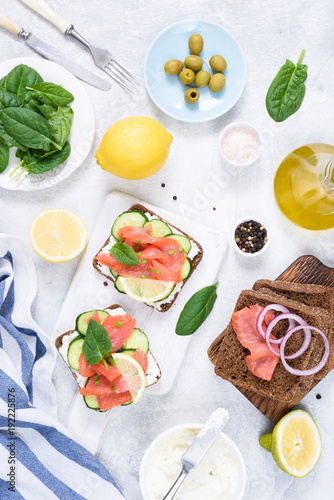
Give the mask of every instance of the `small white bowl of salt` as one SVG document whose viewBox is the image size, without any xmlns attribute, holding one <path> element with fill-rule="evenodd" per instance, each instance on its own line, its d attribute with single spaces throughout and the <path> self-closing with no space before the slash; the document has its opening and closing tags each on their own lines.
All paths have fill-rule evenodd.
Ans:
<svg viewBox="0 0 334 500">
<path fill-rule="evenodd" d="M 254 126 L 246 122 L 234 122 L 224 128 L 219 137 L 219 148 L 223 159 L 232 165 L 237 166 L 248 166 L 254 163 L 259 157 L 261 150 L 261 141 L 260 134 Z"/>
</svg>

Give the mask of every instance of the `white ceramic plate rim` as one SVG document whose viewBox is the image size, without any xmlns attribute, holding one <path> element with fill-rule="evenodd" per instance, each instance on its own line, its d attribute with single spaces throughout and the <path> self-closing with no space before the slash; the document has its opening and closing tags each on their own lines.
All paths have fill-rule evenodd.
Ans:
<svg viewBox="0 0 334 500">
<path fill-rule="evenodd" d="M 90 99 L 85 89 L 76 77 L 66 69 L 59 65 L 48 60 L 35 57 L 21 57 L 0 62 L 0 78 L 6 74 L 19 64 L 25 64 L 32 67 L 44 77 L 43 72 L 50 73 L 53 69 L 55 75 L 52 81 L 55 83 L 61 83 L 74 95 L 75 99 L 72 104 L 74 115 L 70 139 L 71 149 L 71 153 L 63 168 L 59 171 L 56 175 L 47 175 L 39 182 L 32 182 L 28 179 L 22 178 L 18 183 L 13 179 L 9 180 L 10 165 L 0 176 L 0 188 L 16 191 L 31 191 L 44 189 L 55 185 L 70 176 L 76 169 L 80 167 L 87 157 L 91 149 L 95 134 L 95 117 L 93 107 Z"/>
<path fill-rule="evenodd" d="M 236 103 L 240 99 L 245 87 L 247 76 L 247 65 L 245 55 L 241 46 L 235 37 L 231 33 L 231 32 L 217 23 L 210 21 L 189 18 L 185 20 L 179 21 L 168 26 L 157 35 L 151 43 L 146 53 L 144 65 L 144 77 L 146 89 L 150 97 L 157 107 L 166 114 L 180 121 L 191 123 L 199 123 L 213 120 L 227 113 Z M 244 80 L 240 91 L 236 98 L 231 102 L 229 107 L 222 112 L 221 111 L 212 116 L 204 118 L 185 119 L 175 114 L 170 112 L 161 106 L 161 105 L 155 98 L 151 92 L 146 76 L 147 72 L 146 71 L 149 55 L 154 45 L 157 41 L 165 32 L 178 25 L 188 23 L 186 22 L 203 23 L 210 24 L 220 29 L 229 35 L 233 40 L 240 50 L 245 70 Z"/>
</svg>

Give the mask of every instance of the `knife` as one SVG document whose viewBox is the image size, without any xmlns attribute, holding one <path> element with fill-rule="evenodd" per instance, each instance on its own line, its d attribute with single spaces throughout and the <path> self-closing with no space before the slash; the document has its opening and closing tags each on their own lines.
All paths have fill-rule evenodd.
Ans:
<svg viewBox="0 0 334 500">
<path fill-rule="evenodd" d="M 20 38 L 23 38 L 27 45 L 45 58 L 50 60 L 62 66 L 72 73 L 80 79 L 101 90 L 107 91 L 111 89 L 111 84 L 80 65 L 71 59 L 69 58 L 58 49 L 52 45 L 38 37 L 26 31 L 0 12 L 0 26 Z"/>
<path fill-rule="evenodd" d="M 172 500 L 180 487 L 182 483 L 188 474 L 196 469 L 219 435 L 229 419 L 228 411 L 222 408 L 217 408 L 211 415 L 181 459 L 182 469 L 180 474 L 174 484 L 163 499 L 164 500 Z"/>
</svg>

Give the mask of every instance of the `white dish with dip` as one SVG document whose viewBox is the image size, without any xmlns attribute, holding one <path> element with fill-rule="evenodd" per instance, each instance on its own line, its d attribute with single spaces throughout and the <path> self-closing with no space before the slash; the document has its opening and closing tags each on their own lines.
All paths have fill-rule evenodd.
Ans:
<svg viewBox="0 0 334 500">
<path fill-rule="evenodd" d="M 175 500 L 239 500 L 243 498 L 246 484 L 246 468 L 241 453 L 235 444 L 226 434 L 222 432 L 208 452 L 196 470 L 187 477 L 175 496 Z M 202 425 L 194 423 L 188 423 L 171 428 L 164 432 L 153 441 L 146 451 L 141 463 L 140 474 L 140 486 L 144 500 L 162 500 L 180 473 L 182 456 L 195 438 Z"/>
<path fill-rule="evenodd" d="M 249 123 L 240 121 L 241 122 L 234 122 L 224 128 L 219 137 L 219 148 L 222 156 L 229 164 L 240 167 L 245 167 L 251 165 L 257 160 L 261 152 L 261 138 L 259 133 L 255 127 Z"/>
</svg>

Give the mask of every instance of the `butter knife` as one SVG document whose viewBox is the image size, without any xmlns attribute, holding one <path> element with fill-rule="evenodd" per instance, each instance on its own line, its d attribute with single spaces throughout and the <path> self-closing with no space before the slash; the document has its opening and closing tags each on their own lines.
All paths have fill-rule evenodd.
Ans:
<svg viewBox="0 0 334 500">
<path fill-rule="evenodd" d="M 182 483 L 189 473 L 193 472 L 196 469 L 219 435 L 229 419 L 228 411 L 222 408 L 217 408 L 211 415 L 198 434 L 193 442 L 181 458 L 182 469 L 177 479 L 174 484 L 168 492 L 163 498 L 163 500 L 172 500 L 176 494 Z"/>
<path fill-rule="evenodd" d="M 0 26 L 20 38 L 23 38 L 27 45 L 43 57 L 56 63 L 62 66 L 72 73 L 80 79 L 101 90 L 107 91 L 111 89 L 111 84 L 80 65 L 71 59 L 69 58 L 58 49 L 44 40 L 26 31 L 0 12 Z"/>
</svg>

